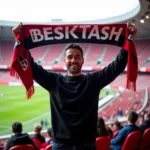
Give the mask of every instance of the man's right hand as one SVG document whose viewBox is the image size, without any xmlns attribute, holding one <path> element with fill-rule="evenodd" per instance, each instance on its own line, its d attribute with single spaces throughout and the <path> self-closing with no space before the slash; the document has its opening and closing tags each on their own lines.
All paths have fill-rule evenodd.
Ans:
<svg viewBox="0 0 150 150">
<path fill-rule="evenodd" d="M 23 26 L 23 24 L 21 23 L 17 26 L 12 28 L 12 33 L 15 38 L 16 38 L 19 33 L 20 33 Z"/>
</svg>

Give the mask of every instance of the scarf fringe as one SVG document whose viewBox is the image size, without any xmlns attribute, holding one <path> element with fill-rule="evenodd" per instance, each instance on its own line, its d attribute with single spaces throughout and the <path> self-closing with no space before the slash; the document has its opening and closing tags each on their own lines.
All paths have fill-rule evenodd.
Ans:
<svg viewBox="0 0 150 150">
<path fill-rule="evenodd" d="M 19 79 L 20 79 L 20 78 L 17 72 L 11 67 L 10 70 L 10 74 L 11 76 L 16 78 Z"/>
<path fill-rule="evenodd" d="M 34 93 L 34 86 L 30 86 L 32 87 L 26 92 L 26 95 L 27 99 L 30 99 Z"/>
<path fill-rule="evenodd" d="M 34 86 L 30 86 L 32 87 L 26 92 L 26 98 L 29 99 L 31 98 L 34 93 Z M 19 79 L 20 79 L 20 78 L 17 72 L 11 67 L 10 68 L 10 74 L 11 76 L 16 78 Z"/>
<path fill-rule="evenodd" d="M 132 91 L 136 92 L 136 83 L 133 82 L 128 79 L 127 78 L 126 87 L 126 88 Z"/>
</svg>

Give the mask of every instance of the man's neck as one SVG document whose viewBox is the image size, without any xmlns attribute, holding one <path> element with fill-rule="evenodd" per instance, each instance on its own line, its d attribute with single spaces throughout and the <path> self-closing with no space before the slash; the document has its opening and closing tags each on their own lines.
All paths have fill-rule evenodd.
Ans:
<svg viewBox="0 0 150 150">
<path fill-rule="evenodd" d="M 128 125 L 135 125 L 135 123 L 128 122 Z"/>
<path fill-rule="evenodd" d="M 76 77 L 81 75 L 81 71 L 80 73 L 73 74 L 69 72 L 66 74 L 70 77 Z"/>
</svg>

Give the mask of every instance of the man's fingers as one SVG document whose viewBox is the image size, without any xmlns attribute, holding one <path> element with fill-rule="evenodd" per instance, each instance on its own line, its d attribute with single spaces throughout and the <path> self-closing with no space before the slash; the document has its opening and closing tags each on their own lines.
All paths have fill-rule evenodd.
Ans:
<svg viewBox="0 0 150 150">
<path fill-rule="evenodd" d="M 15 38 L 19 33 L 20 33 L 23 26 L 23 24 L 21 23 L 16 27 L 12 28 L 12 33 Z"/>
<path fill-rule="evenodd" d="M 130 22 L 127 22 L 127 27 L 129 30 L 129 31 L 133 33 L 133 36 L 135 36 L 137 32 L 137 28 L 134 26 L 136 25 Z"/>
</svg>

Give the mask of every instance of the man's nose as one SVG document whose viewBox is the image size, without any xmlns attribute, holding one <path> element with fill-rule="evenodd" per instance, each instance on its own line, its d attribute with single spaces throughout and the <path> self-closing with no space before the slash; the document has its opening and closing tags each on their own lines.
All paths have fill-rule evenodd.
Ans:
<svg viewBox="0 0 150 150">
<path fill-rule="evenodd" d="M 71 62 L 76 62 L 76 60 L 74 56 L 71 60 Z"/>
</svg>

